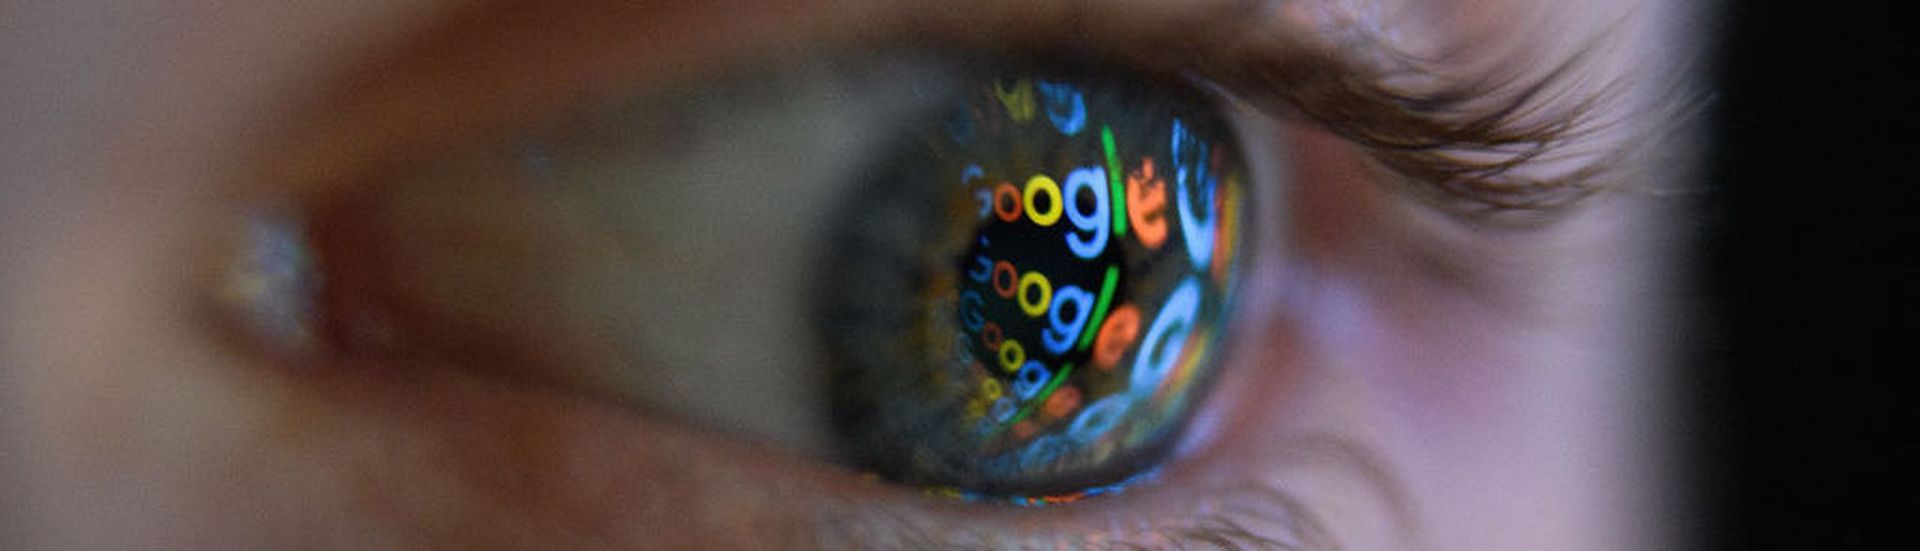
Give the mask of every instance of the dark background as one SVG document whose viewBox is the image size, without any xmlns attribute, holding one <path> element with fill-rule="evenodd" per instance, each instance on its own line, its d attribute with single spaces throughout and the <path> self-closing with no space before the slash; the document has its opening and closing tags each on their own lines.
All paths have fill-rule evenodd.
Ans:
<svg viewBox="0 0 1920 551">
<path fill-rule="evenodd" d="M 1702 444 L 1695 478 L 1700 481 L 1699 534 L 1706 549 L 1913 549 L 1903 528 L 1920 525 L 1920 492 L 1892 484 L 1900 469 L 1920 469 L 1910 412 L 1920 405 L 1919 364 L 1913 351 L 1920 339 L 1913 323 L 1920 270 L 1916 232 L 1920 218 L 1920 143 L 1917 119 L 1920 18 L 1874 5 L 1722 1 L 1713 144 L 1706 173 L 1713 185 L 1698 204 L 1701 224 L 1699 288 L 1707 302 L 1706 321 L 1693 344 L 1691 437 Z"/>
</svg>

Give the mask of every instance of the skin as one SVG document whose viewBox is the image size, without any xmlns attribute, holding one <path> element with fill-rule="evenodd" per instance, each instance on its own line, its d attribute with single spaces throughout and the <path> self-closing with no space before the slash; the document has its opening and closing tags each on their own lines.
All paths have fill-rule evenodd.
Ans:
<svg viewBox="0 0 1920 551">
<path fill-rule="evenodd" d="M 1157 483 L 1111 499 L 1034 511 L 932 501 L 775 447 L 682 425 L 559 385 L 539 384 L 462 363 L 395 366 L 357 359 L 302 366 L 254 349 L 221 326 L 202 299 L 218 283 L 217 246 L 255 200 L 305 200 L 565 110 L 570 104 L 631 94 L 742 58 L 802 43 L 902 44 L 931 39 L 967 47 L 971 29 L 1039 36 L 1079 3 L 993 3 L 932 10 L 902 3 L 725 2 L 616 8 L 592 1 L 571 11 L 439 0 L 288 3 L 193 0 L 160 4 L 44 2 L 0 6 L 0 278 L 0 487 L 0 548 L 551 547 L 691 548 L 1103 544 L 1164 545 L 1214 511 L 1265 503 L 1238 523 L 1271 539 L 1366 549 L 1628 549 L 1675 543 L 1663 340 L 1678 312 L 1669 252 L 1678 239 L 1657 193 L 1686 177 L 1685 154 L 1624 156 L 1600 177 L 1609 188 L 1518 224 L 1468 215 L 1384 167 L 1378 154 L 1283 109 L 1242 113 L 1292 186 L 1271 216 L 1280 232 L 1248 295 L 1250 314 L 1225 357 L 1230 383 L 1210 400 L 1193 441 Z M 1663 1 L 1408 0 L 1273 9 L 1271 26 L 1301 29 L 1383 28 L 1392 48 L 1445 61 L 1415 89 L 1502 67 L 1542 73 L 1574 51 L 1601 52 L 1565 101 L 1601 96 L 1601 83 L 1621 83 L 1595 119 L 1618 122 L 1558 145 L 1573 156 L 1526 164 L 1516 174 L 1551 177 L 1623 149 L 1673 119 L 1673 83 L 1699 44 L 1681 35 L 1692 13 Z M 1114 2 L 1106 9 L 1140 18 L 1204 12 L 1215 3 Z M 1295 506 L 1249 497 L 1248 487 L 1274 489 Z"/>
</svg>

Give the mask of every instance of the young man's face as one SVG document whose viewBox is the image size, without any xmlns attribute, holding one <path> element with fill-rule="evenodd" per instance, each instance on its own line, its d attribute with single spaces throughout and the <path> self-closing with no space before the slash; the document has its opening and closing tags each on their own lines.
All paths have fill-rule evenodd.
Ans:
<svg viewBox="0 0 1920 551">
<path fill-rule="evenodd" d="M 1686 183 L 1689 66 L 1702 46 L 1694 8 L 1676 0 L 1435 0 L 884 2 L 503 2 L 347 0 L 291 3 L 184 0 L 158 5 L 46 1 L 10 7 L 0 38 L 0 426 L 0 548 L 413 547 L 665 548 L 1170 546 L 1199 543 L 1378 549 L 1623 549 L 1672 543 L 1665 336 L 1680 316 L 1670 250 L 1680 241 L 1660 192 Z M 687 370 L 778 380 L 745 352 L 696 366 L 669 346 L 633 353 L 596 347 L 608 326 L 700 340 L 709 330 L 647 320 L 671 301 L 563 294 L 617 249 L 618 269 L 663 273 L 697 259 L 670 247 L 596 249 L 610 229 L 547 219 L 456 191 L 405 170 L 457 159 L 484 173 L 489 143 L 515 143 L 518 129 L 563 127 L 585 108 L 799 59 L 930 50 L 965 56 L 1097 59 L 1119 72 L 1217 83 L 1249 164 L 1253 239 L 1214 383 L 1153 479 L 1115 494 L 1036 508 L 948 499 L 833 463 L 773 423 L 697 413 L 711 409 L 825 411 L 826 405 L 663 389 Z M 283 354 L 286 335 L 235 321 L 231 243 L 266 212 L 324 212 L 334 226 L 358 227 L 360 209 L 396 232 L 353 235 L 379 247 L 422 246 L 427 258 L 468 247 L 487 261 L 426 262 L 459 305 L 431 330 L 301 318 L 340 341 L 431 334 L 420 355 Z M 737 128 L 822 128 L 807 141 L 834 144 L 867 131 L 808 120 L 799 91 L 774 86 L 746 110 L 715 109 L 692 123 Z M 685 153 L 703 147 L 664 140 L 634 157 L 648 171 L 766 174 Z M 345 289 L 342 250 L 337 241 L 311 277 Z M 570 259 L 498 253 L 505 243 Z M 468 281 L 498 282 L 514 294 L 458 287 Z M 792 317 L 761 300 L 741 311 Z M 743 275 L 773 264 L 733 258 Z M 719 273 L 716 289 L 754 290 Z M 754 342 L 759 318 L 734 323 Z"/>
</svg>

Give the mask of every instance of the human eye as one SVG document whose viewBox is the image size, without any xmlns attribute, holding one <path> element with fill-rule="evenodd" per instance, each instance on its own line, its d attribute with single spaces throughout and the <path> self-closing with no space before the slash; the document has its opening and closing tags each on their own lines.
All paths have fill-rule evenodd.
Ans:
<svg viewBox="0 0 1920 551">
<path fill-rule="evenodd" d="M 439 362 L 563 386 L 731 436 L 776 444 L 911 488 L 987 506 L 1064 504 L 1121 490 L 1151 475 L 1186 438 L 1184 427 L 1214 381 L 1251 240 L 1261 238 L 1249 213 L 1272 201 L 1257 188 L 1224 104 L 1232 99 L 1190 75 L 1154 75 L 1117 66 L 959 53 L 881 54 L 825 53 L 780 57 L 547 125 L 381 182 L 363 183 L 253 218 L 229 298 L 239 320 L 268 345 L 324 362 L 343 357 L 397 365 Z"/>
<path fill-rule="evenodd" d="M 188 278 L 215 305 L 216 353 L 247 369 L 177 370 L 183 381 L 216 378 L 232 393 L 244 481 L 325 509 L 306 523 L 267 513 L 310 537 L 321 523 L 388 543 L 573 541 L 642 546 L 1008 547 L 1217 545 L 1390 548 L 1411 546 L 1432 502 L 1410 503 L 1398 475 L 1433 478 L 1397 404 L 1435 405 L 1370 391 L 1403 385 L 1402 373 L 1355 366 L 1460 362 L 1434 331 L 1436 318 L 1484 319 L 1489 263 L 1470 217 L 1556 212 L 1592 192 L 1579 182 L 1612 147 L 1570 148 L 1597 108 L 1545 109 L 1562 90 L 1535 76 L 1419 91 L 1433 75 L 1384 71 L 1363 17 L 1338 4 L 1116 4 L 1115 9 L 994 3 L 929 10 L 864 3 L 728 14 L 698 6 L 590 2 L 566 7 L 513 3 L 462 8 L 298 84 L 210 193 L 223 243 L 210 255 L 225 271 Z M 955 118 L 1002 127 L 970 142 L 952 137 Z"/>
</svg>

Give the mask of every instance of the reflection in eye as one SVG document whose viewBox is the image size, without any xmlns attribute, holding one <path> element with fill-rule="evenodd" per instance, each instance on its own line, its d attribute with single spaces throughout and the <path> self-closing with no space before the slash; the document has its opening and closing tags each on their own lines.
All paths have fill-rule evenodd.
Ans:
<svg viewBox="0 0 1920 551">
<path fill-rule="evenodd" d="M 558 383 L 719 430 L 769 440 L 941 493 L 1025 504 L 1063 502 L 1112 491 L 1149 474 L 1170 450 L 1213 377 L 1211 356 L 1225 327 L 1244 231 L 1244 164 L 1213 104 L 1192 88 L 1123 72 L 975 70 L 961 64 L 915 60 L 904 70 L 885 63 L 850 62 L 817 70 L 792 66 L 640 100 L 505 145 L 469 152 L 407 178 L 365 187 L 262 223 L 240 257 L 235 282 L 279 281 L 232 297 L 262 340 L 317 333 L 329 353 L 367 354 L 370 342 L 390 363 L 439 362 Z"/>
<path fill-rule="evenodd" d="M 1220 333 L 1234 273 L 1243 169 L 1222 123 L 1194 93 L 1122 73 L 1002 74 L 974 80 L 946 119 L 910 132 L 841 216 L 832 264 L 848 273 L 824 290 L 828 345 L 836 368 L 832 387 L 837 429 L 847 454 L 889 477 L 975 499 L 1007 497 L 1020 504 L 1059 502 L 1111 491 L 1161 458 L 1211 374 L 1209 353 Z"/>
</svg>

